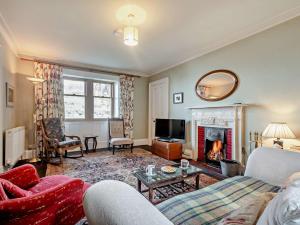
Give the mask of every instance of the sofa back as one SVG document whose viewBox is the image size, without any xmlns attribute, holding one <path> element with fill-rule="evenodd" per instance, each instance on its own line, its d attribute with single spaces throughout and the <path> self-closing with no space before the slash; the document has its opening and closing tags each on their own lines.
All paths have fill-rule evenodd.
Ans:
<svg viewBox="0 0 300 225">
<path fill-rule="evenodd" d="M 281 186 L 287 178 L 291 175 L 296 172 L 300 172 L 300 153 L 291 151 L 272 148 L 261 147 L 253 151 L 249 156 L 246 168 L 245 175 L 251 177 L 262 180 L 270 184 L 274 185 Z"/>
</svg>

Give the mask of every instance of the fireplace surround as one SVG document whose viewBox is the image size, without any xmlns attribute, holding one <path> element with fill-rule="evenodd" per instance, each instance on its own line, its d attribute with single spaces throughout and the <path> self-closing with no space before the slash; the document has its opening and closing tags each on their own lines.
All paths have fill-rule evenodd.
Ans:
<svg viewBox="0 0 300 225">
<path fill-rule="evenodd" d="M 207 155 L 208 151 L 213 149 L 206 150 L 211 147 L 210 146 L 214 144 L 214 141 L 221 141 L 222 147 L 219 143 L 215 143 L 216 147 L 221 148 L 224 159 L 236 160 L 244 165 L 245 159 L 243 152 L 245 152 L 244 114 L 244 110 L 247 105 L 243 104 L 233 104 L 235 105 L 217 106 L 188 107 L 192 111 L 191 132 L 191 142 L 194 160 L 205 161 L 219 165 L 220 155 L 218 160 L 211 160 Z"/>
</svg>

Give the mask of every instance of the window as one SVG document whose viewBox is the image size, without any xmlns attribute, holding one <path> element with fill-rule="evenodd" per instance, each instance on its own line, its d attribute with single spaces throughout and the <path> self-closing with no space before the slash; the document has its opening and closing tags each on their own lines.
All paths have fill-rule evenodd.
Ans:
<svg viewBox="0 0 300 225">
<path fill-rule="evenodd" d="M 111 118 L 113 114 L 113 84 L 111 83 L 93 82 L 93 95 L 94 109 L 93 118 L 96 119 L 107 118 Z"/>
<path fill-rule="evenodd" d="M 64 79 L 64 91 L 65 119 L 85 119 L 85 102 L 86 94 L 85 81 L 81 80 L 76 80 Z"/>
<path fill-rule="evenodd" d="M 112 118 L 114 113 L 118 113 L 118 99 L 113 96 L 118 96 L 118 92 L 116 92 L 118 86 L 116 82 L 112 81 L 102 81 L 87 79 L 83 79 L 64 76 L 64 97 L 65 119 L 68 120 L 92 120 Z"/>
</svg>

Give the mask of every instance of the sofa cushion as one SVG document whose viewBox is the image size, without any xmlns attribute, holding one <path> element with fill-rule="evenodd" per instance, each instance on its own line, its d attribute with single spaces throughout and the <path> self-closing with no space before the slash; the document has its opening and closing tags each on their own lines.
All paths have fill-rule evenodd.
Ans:
<svg viewBox="0 0 300 225">
<path fill-rule="evenodd" d="M 133 144 L 133 140 L 129 138 L 112 138 L 110 141 L 111 144 L 114 145 L 126 145 Z"/>
<path fill-rule="evenodd" d="M 234 211 L 219 222 L 218 225 L 238 225 L 236 224 L 243 225 L 255 225 L 266 207 L 269 201 L 273 199 L 273 197 L 277 194 L 273 193 L 267 192 L 256 197 L 247 204 L 244 206 Z"/>
<path fill-rule="evenodd" d="M 0 183 L 3 189 L 7 195 L 7 196 L 9 199 L 16 198 L 26 197 L 31 195 L 31 193 L 30 192 L 20 188 L 9 181 L 4 179 L 1 179 L 0 177 Z"/>
<path fill-rule="evenodd" d="M 58 147 L 62 148 L 74 146 L 82 144 L 81 143 L 81 141 L 79 140 L 68 140 L 60 142 L 59 141 L 59 145 Z"/>
<path fill-rule="evenodd" d="M 280 224 L 285 225 L 300 224 L 300 187 L 292 185 L 288 187 L 284 190 L 276 195 L 269 203 L 259 220 L 257 225 L 267 225 Z"/>
<path fill-rule="evenodd" d="M 198 225 L 205 224 L 214 225 L 235 210 L 238 209 L 246 204 L 252 199 L 264 192 L 277 192 L 280 188 L 253 178 L 244 176 L 237 176 L 226 179 L 196 191 L 176 196 L 157 205 L 158 209 L 175 224 L 189 224 Z"/>
</svg>

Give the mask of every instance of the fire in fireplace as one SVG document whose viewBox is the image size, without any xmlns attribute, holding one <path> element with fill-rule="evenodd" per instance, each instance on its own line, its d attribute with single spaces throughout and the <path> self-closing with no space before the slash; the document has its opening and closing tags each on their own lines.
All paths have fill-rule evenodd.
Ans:
<svg viewBox="0 0 300 225">
<path fill-rule="evenodd" d="M 223 144 L 221 140 L 216 140 L 212 143 L 211 150 L 208 151 L 207 156 L 208 159 L 211 160 L 219 161 L 224 159 L 223 148 Z"/>
<path fill-rule="evenodd" d="M 226 129 L 220 128 L 206 128 L 205 131 L 205 151 L 204 149 L 205 157 L 205 161 L 210 164 L 213 164 L 217 166 L 220 166 L 220 162 L 222 159 L 226 159 Z"/>
</svg>

